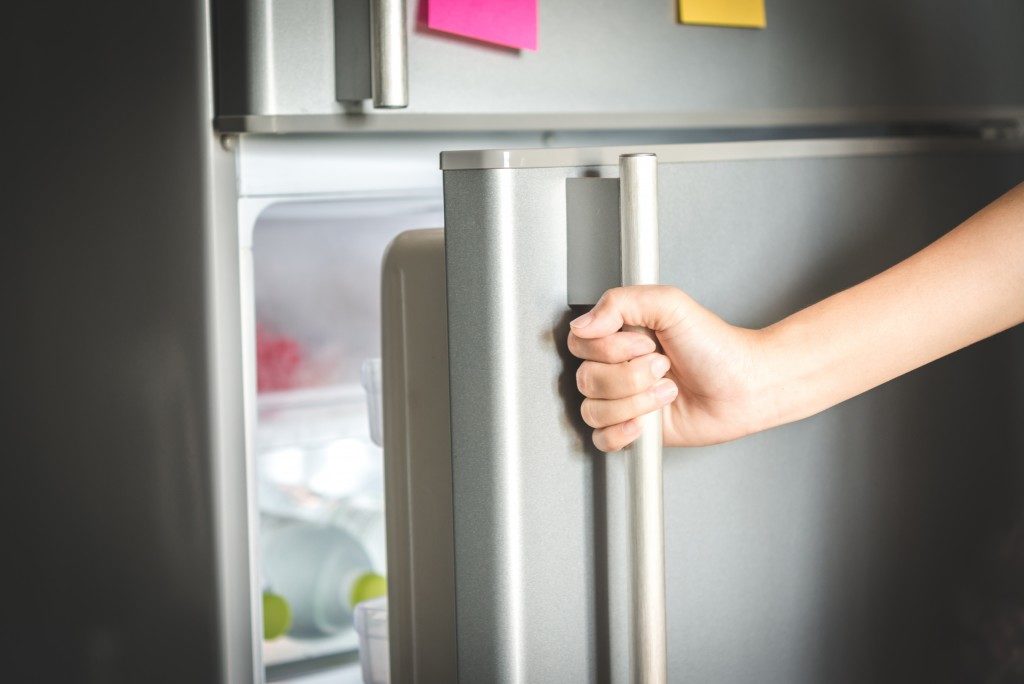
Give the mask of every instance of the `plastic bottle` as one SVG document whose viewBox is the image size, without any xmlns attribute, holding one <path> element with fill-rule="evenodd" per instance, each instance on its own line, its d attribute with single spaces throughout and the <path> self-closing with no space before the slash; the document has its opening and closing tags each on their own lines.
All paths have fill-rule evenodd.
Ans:
<svg viewBox="0 0 1024 684">
<path fill-rule="evenodd" d="M 267 586 L 275 593 L 283 596 L 291 608 L 292 618 L 289 635 L 298 638 L 316 638 L 337 634 L 352 627 L 354 606 L 359 602 L 386 594 L 386 585 L 383 577 L 373 571 L 373 564 L 363 547 L 347 532 L 335 526 L 299 521 L 291 521 L 265 516 L 263 528 L 263 562 Z"/>
<path fill-rule="evenodd" d="M 332 523 L 345 530 L 362 545 L 371 560 L 373 570 L 386 574 L 386 536 L 383 503 L 378 496 L 366 496 L 352 497 L 337 504 L 330 519 Z"/>
</svg>

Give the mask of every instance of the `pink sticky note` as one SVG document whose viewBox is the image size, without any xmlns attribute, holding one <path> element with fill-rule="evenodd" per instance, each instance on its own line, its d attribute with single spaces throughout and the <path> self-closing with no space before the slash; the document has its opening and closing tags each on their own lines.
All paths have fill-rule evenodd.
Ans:
<svg viewBox="0 0 1024 684">
<path fill-rule="evenodd" d="M 537 50 L 537 0 L 421 0 L 425 3 L 426 24 L 428 28 L 464 36 L 508 47 Z"/>
</svg>

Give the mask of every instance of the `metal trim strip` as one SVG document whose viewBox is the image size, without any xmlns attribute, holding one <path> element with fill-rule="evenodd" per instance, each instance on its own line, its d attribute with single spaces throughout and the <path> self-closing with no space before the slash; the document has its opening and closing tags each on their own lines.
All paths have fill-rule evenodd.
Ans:
<svg viewBox="0 0 1024 684">
<path fill-rule="evenodd" d="M 564 130 L 641 130 L 682 128 L 705 129 L 740 127 L 805 126 L 823 125 L 935 123 L 948 122 L 977 125 L 1016 126 L 1024 119 L 1024 106 L 980 108 L 907 108 L 889 107 L 854 109 L 821 109 L 719 110 L 687 112 L 538 112 L 506 113 L 434 113 L 392 112 L 341 108 L 336 113 L 255 115 L 220 115 L 215 118 L 215 128 L 221 133 L 269 133 L 274 134 L 319 133 L 483 131 Z"/>
<path fill-rule="evenodd" d="M 671 163 L 866 156 L 938 152 L 1012 152 L 1024 149 L 1024 140 L 982 140 L 974 138 L 922 138 L 864 138 L 810 139 L 655 145 L 566 148 L 505 149 L 442 152 L 440 164 L 442 170 L 553 168 L 589 166 L 616 166 L 620 156 L 647 152 L 656 154 L 662 163 Z"/>
</svg>

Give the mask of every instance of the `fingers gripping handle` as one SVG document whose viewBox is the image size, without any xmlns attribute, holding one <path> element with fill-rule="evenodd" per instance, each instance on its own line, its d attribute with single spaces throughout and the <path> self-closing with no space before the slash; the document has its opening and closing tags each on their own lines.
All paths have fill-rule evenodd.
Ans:
<svg viewBox="0 0 1024 684">
<path fill-rule="evenodd" d="M 632 632 L 631 636 L 633 681 L 639 684 L 663 684 L 667 679 L 662 461 L 662 409 L 640 417 L 641 435 L 630 447 L 627 455 L 628 493 L 631 531 Z M 632 154 L 620 156 L 619 171 L 622 285 L 655 284 L 659 281 L 658 215 L 657 198 L 657 157 L 653 154 Z"/>
</svg>

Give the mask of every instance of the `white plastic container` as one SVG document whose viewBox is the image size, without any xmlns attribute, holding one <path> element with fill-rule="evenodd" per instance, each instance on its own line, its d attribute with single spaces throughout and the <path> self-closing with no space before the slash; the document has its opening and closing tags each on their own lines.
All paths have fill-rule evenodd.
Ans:
<svg viewBox="0 0 1024 684">
<path fill-rule="evenodd" d="M 388 637 L 388 608 L 386 596 L 360 603 L 355 607 L 354 624 L 358 635 L 360 659 L 364 684 L 388 684 L 390 676 Z"/>
</svg>

